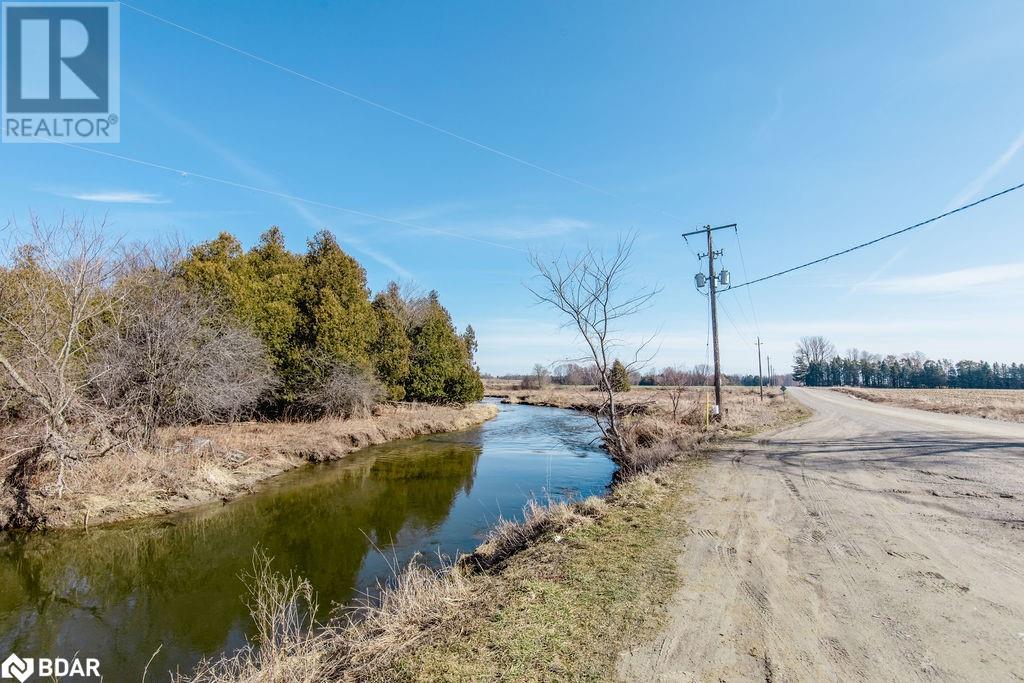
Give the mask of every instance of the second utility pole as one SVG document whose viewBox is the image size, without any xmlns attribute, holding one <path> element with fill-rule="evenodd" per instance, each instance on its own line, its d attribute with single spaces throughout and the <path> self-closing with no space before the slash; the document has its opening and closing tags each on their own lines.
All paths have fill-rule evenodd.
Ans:
<svg viewBox="0 0 1024 683">
<path fill-rule="evenodd" d="M 761 353 L 761 341 L 758 335 L 757 339 L 758 355 L 759 383 L 760 398 L 763 402 L 764 396 L 764 384 L 762 372 Z"/>
</svg>

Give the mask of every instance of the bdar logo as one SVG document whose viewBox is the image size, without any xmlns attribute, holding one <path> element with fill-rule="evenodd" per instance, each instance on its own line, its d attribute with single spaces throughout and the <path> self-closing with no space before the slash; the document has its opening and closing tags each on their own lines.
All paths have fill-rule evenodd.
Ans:
<svg viewBox="0 0 1024 683">
<path fill-rule="evenodd" d="M 5 679 L 14 678 L 23 683 L 32 675 L 34 670 L 33 661 L 31 658 L 22 659 L 14 653 L 11 653 L 7 659 L 0 666 L 0 676 Z"/>
</svg>

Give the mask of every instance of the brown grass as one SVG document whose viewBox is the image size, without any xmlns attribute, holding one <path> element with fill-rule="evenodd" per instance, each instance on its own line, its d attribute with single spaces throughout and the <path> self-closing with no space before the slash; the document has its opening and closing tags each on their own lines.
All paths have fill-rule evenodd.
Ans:
<svg viewBox="0 0 1024 683">
<path fill-rule="evenodd" d="M 836 391 L 869 401 L 941 413 L 973 416 L 988 419 L 1015 422 L 1024 422 L 1024 391 L 1014 390 L 968 389 L 877 389 L 842 387 L 836 387 Z"/>
<path fill-rule="evenodd" d="M 327 625 L 311 627 L 297 643 L 245 650 L 239 656 L 203 666 L 190 681 L 209 683 L 233 681 L 365 680 L 369 681 L 604 680 L 611 677 L 618 650 L 640 639 L 658 624 L 662 606 L 676 589 L 675 558 L 684 528 L 680 507 L 684 501 L 688 472 L 700 461 L 689 457 L 708 441 L 782 426 L 809 414 L 799 404 L 776 395 L 763 402 L 750 389 L 729 389 L 726 423 L 708 429 L 688 411 L 686 418 L 672 422 L 670 402 L 660 389 L 630 391 L 636 415 L 629 422 L 634 445 L 623 475 L 607 498 L 572 502 L 527 503 L 522 521 L 501 521 L 474 552 L 437 571 L 413 562 L 381 590 L 378 599 L 341 612 Z M 550 388 L 537 392 L 512 392 L 504 398 L 517 402 L 587 408 L 592 404 L 575 389 Z M 295 611 L 270 609 L 285 622 L 279 629 L 260 629 L 261 633 L 289 632 L 287 616 Z M 305 590 L 279 590 L 307 601 Z M 698 405 L 704 396 L 695 389 L 690 402 Z"/>
<path fill-rule="evenodd" d="M 373 417 L 347 419 L 333 418 L 311 423 L 252 422 L 162 430 L 156 449 L 114 454 L 85 463 L 68 473 L 68 492 L 60 499 L 39 496 L 34 502 L 46 517 L 46 527 L 61 527 L 110 522 L 179 510 L 212 501 L 229 499 L 253 491 L 260 481 L 308 462 L 338 459 L 360 448 L 424 434 L 455 431 L 486 421 L 498 413 L 494 405 L 475 404 L 464 408 L 415 404 L 381 407 Z"/>
<path fill-rule="evenodd" d="M 532 498 L 524 507 L 522 520 L 500 520 L 492 529 L 485 540 L 469 555 L 460 558 L 460 564 L 475 571 L 486 571 L 491 570 L 547 535 L 566 531 L 574 527 L 591 523 L 602 516 L 607 510 L 606 500 L 593 496 L 579 502 L 551 500 L 543 504 Z"/>
<path fill-rule="evenodd" d="M 250 612 L 258 628 L 255 639 L 233 655 L 202 661 L 191 674 L 174 677 L 178 683 L 301 683 L 369 680 L 424 640 L 438 621 L 449 619 L 458 613 L 469 595 L 465 573 L 448 562 L 437 571 L 419 564 L 416 557 L 387 585 L 381 585 L 377 595 L 339 613 L 326 624 L 317 623 L 312 617 L 317 611 L 317 600 L 307 580 L 292 574 L 281 575 L 272 568 L 272 560 L 256 550 L 252 573 L 245 577 L 250 595 Z"/>
<path fill-rule="evenodd" d="M 788 399 L 776 388 L 766 388 L 762 402 L 757 387 L 723 386 L 724 417 L 720 425 L 707 420 L 708 411 L 714 395 L 712 387 L 684 387 L 678 411 L 676 425 L 672 423 L 671 387 L 634 387 L 628 392 L 616 395 L 625 413 L 649 417 L 662 428 L 679 426 L 687 433 L 706 429 L 721 437 L 749 434 L 771 428 L 775 424 L 797 418 L 806 414 L 806 410 L 792 399 Z M 505 402 L 565 408 L 591 412 L 601 404 L 603 395 L 586 387 L 552 385 L 540 390 L 520 390 L 508 387 L 505 380 L 488 380 L 485 385 L 485 395 L 500 398 Z"/>
<path fill-rule="evenodd" d="M 277 683 L 302 683 L 328 680 L 334 666 L 329 660 L 329 634 L 313 618 L 317 609 L 316 597 L 309 582 L 292 574 L 279 574 L 272 567 L 272 560 L 257 550 L 254 554 L 252 573 L 245 577 L 249 593 L 249 609 L 258 631 L 255 640 L 232 656 L 200 662 L 190 679 L 206 681 L 235 681 L 242 682 L 273 681 Z M 177 676 L 175 680 L 187 680 Z"/>
</svg>

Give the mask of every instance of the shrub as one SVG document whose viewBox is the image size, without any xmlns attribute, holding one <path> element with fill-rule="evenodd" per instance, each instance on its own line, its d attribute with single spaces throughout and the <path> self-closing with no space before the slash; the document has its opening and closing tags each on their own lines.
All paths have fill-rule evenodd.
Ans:
<svg viewBox="0 0 1024 683">
<path fill-rule="evenodd" d="M 312 370 L 307 377 L 307 387 L 299 395 L 299 404 L 304 416 L 312 418 L 365 416 L 370 413 L 375 405 L 385 397 L 384 389 L 371 372 L 364 368 L 321 357 L 311 361 Z"/>
<path fill-rule="evenodd" d="M 273 371 L 262 343 L 252 333 L 226 321 L 210 298 L 188 290 L 172 276 L 153 270 L 133 274 L 117 285 L 122 304 L 113 323 L 98 330 L 92 341 L 95 351 L 89 364 L 90 392 L 110 413 L 120 416 L 126 426 L 141 425 L 141 440 L 149 442 L 158 426 L 236 420 L 251 412 L 258 402 L 274 385 Z"/>
</svg>

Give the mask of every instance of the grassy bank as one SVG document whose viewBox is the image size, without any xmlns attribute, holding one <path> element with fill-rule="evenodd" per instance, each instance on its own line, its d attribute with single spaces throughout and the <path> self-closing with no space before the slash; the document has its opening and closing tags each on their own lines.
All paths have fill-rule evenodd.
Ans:
<svg viewBox="0 0 1024 683">
<path fill-rule="evenodd" d="M 661 609 L 677 587 L 675 565 L 680 535 L 685 534 L 688 479 L 703 463 L 700 454 L 729 438 L 786 425 L 806 416 L 806 409 L 778 395 L 761 403 L 754 390 L 730 390 L 730 413 L 725 425 L 704 430 L 702 412 L 698 427 L 671 416 L 671 402 L 657 390 L 630 392 L 630 399 L 646 406 L 636 418 L 647 438 L 633 457 L 654 464 L 643 473 L 620 480 L 606 498 L 528 507 L 523 522 L 499 524 L 477 551 L 439 573 L 415 565 L 398 575 L 378 601 L 338 613 L 328 624 L 302 623 L 303 603 L 311 598 L 313 587 L 298 579 L 285 581 L 262 565 L 252 586 L 254 615 L 266 637 L 232 658 L 205 663 L 188 681 L 478 681 L 485 680 L 548 681 L 613 679 L 617 653 L 651 634 L 663 618 Z M 504 396 L 517 402 L 588 407 L 587 399 L 574 389 L 550 389 Z M 703 404 L 703 393 L 687 394 L 691 409 Z"/>
<path fill-rule="evenodd" d="M 475 404 L 462 408 L 421 404 L 403 404 L 379 407 L 371 418 L 327 419 L 312 423 L 248 422 L 161 430 L 153 449 L 114 454 L 88 462 L 88 467 L 75 471 L 71 488 L 60 498 L 38 495 L 32 502 L 44 515 L 43 527 L 63 527 L 110 522 L 175 511 L 220 499 L 225 500 L 253 491 L 260 481 L 304 464 L 341 458 L 361 448 L 424 434 L 455 431 L 484 422 L 498 414 L 494 405 Z M 0 509 L 11 509 L 15 501 L 1 500 Z M 5 514 L 0 511 L 0 528 Z"/>
<path fill-rule="evenodd" d="M 941 413 L 963 415 L 1014 422 L 1024 422 L 1024 390 L 974 389 L 886 389 L 837 387 L 832 390 L 873 402 Z"/>
<path fill-rule="evenodd" d="M 676 588 L 675 560 L 678 549 L 676 539 L 686 532 L 683 511 L 689 473 L 700 464 L 699 460 L 665 466 L 655 474 L 641 475 L 617 486 L 595 518 L 581 517 L 562 529 L 554 528 L 534 539 L 526 548 L 477 579 L 462 604 L 435 628 L 429 639 L 396 658 L 387 668 L 367 676 L 370 680 L 447 681 L 481 680 L 550 681 L 611 679 L 619 649 L 640 642 L 660 624 L 660 606 L 666 604 Z"/>
</svg>

